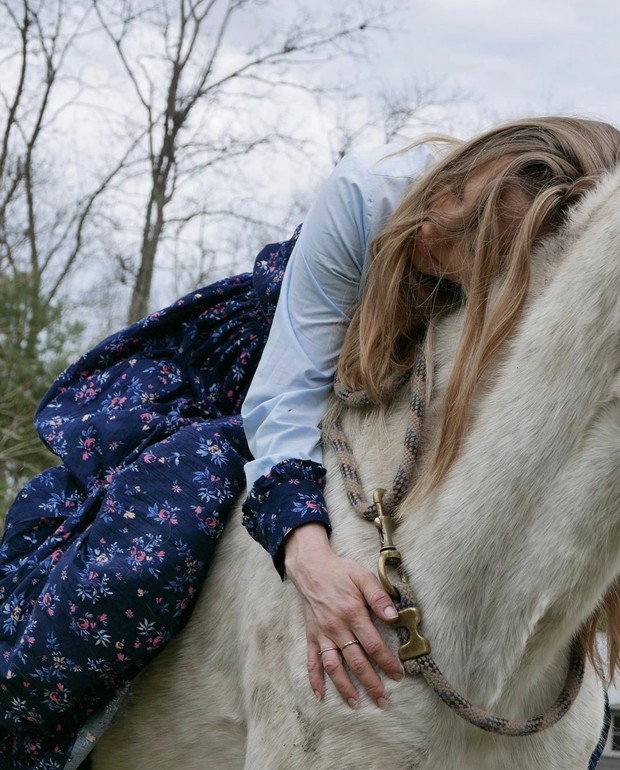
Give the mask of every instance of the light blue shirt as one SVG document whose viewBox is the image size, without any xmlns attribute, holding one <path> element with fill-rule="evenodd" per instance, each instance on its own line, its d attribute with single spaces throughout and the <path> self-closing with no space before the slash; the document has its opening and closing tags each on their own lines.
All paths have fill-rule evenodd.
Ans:
<svg viewBox="0 0 620 770">
<path fill-rule="evenodd" d="M 367 153 L 349 155 L 341 161 L 324 185 L 306 217 L 286 270 L 273 322 L 265 349 L 242 408 L 244 426 L 250 449 L 255 459 L 246 465 L 248 489 L 277 463 L 294 458 L 322 463 L 319 424 L 324 414 L 344 336 L 360 292 L 370 244 L 399 204 L 408 187 L 433 160 L 427 148 L 419 146 L 401 153 L 402 147 L 388 145 Z"/>
</svg>

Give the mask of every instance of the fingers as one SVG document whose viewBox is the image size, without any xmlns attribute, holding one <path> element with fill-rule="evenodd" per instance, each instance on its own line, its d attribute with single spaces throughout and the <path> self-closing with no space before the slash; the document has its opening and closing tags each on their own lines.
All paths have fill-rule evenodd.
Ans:
<svg viewBox="0 0 620 770">
<path fill-rule="evenodd" d="M 400 681 L 403 676 L 403 669 L 401 663 L 395 656 L 380 635 L 370 619 L 359 618 L 357 622 L 352 625 L 353 635 L 349 638 L 357 638 L 360 643 L 356 650 L 345 648 L 345 658 L 349 666 L 360 682 L 372 696 L 366 685 L 366 681 L 374 683 L 376 674 L 374 669 L 370 663 L 370 659 L 393 680 Z M 364 668 L 360 675 L 357 670 L 361 665 L 359 661 L 360 647 L 368 668 Z M 371 671 L 375 676 L 371 676 Z"/>
<path fill-rule="evenodd" d="M 343 659 L 339 649 L 330 649 L 333 645 L 325 641 L 325 645 L 321 649 L 324 651 L 321 657 L 322 666 L 325 673 L 329 676 L 337 690 L 345 702 L 354 709 L 359 704 L 359 694 L 356 688 L 352 682 L 343 664 Z"/>
<path fill-rule="evenodd" d="M 325 688 L 323 668 L 321 657 L 319 653 L 319 645 L 314 640 L 308 639 L 307 644 L 307 667 L 309 682 L 315 696 L 318 700 L 322 700 L 325 694 Z"/>
<path fill-rule="evenodd" d="M 403 677 L 403 670 L 400 662 L 394 655 L 378 632 L 367 613 L 356 613 L 351 619 L 351 627 L 354 633 L 354 638 L 358 639 L 369 658 L 373 660 L 386 674 L 397 681 Z M 392 622 L 398 617 L 398 613 L 391 599 L 374 575 L 367 570 L 363 570 L 358 575 L 358 586 L 367 603 L 379 617 L 383 617 Z"/>
<path fill-rule="evenodd" d="M 348 643 L 357 641 L 351 637 L 342 647 L 342 656 L 346 663 L 348 668 L 354 675 L 364 689 L 380 708 L 385 708 L 388 701 L 389 695 L 381 679 L 372 665 L 361 643 Z M 352 704 L 347 700 L 351 706 Z"/>
<path fill-rule="evenodd" d="M 363 571 L 359 579 L 359 587 L 366 601 L 376 615 L 380 618 L 388 622 L 394 622 L 398 616 L 398 612 L 390 596 L 383 588 L 380 582 L 373 574 L 368 571 Z"/>
<path fill-rule="evenodd" d="M 341 697 L 354 709 L 359 703 L 359 694 L 349 674 L 349 670 L 379 708 L 385 708 L 389 695 L 379 675 L 371 663 L 361 642 L 353 637 L 350 637 L 339 645 L 323 637 L 320 647 L 313 642 L 308 642 L 308 670 L 310 682 L 316 697 L 321 699 L 325 692 L 324 687 L 323 672 L 329 676 Z M 402 670 L 398 663 L 398 679 L 402 678 Z"/>
<path fill-rule="evenodd" d="M 342 607 L 337 620 L 331 629 L 329 636 L 321 636 L 321 650 L 338 645 L 342 654 L 342 659 L 334 651 L 324 652 L 322 656 L 323 669 L 328 675 L 344 700 L 352 706 L 357 705 L 358 693 L 348 674 L 347 669 L 352 673 L 361 686 L 381 709 L 385 707 L 389 696 L 384 684 L 371 661 L 375 662 L 388 676 L 399 682 L 404 676 L 401 663 L 394 655 L 379 633 L 366 610 L 360 611 L 360 607 L 352 606 L 350 611 Z"/>
<path fill-rule="evenodd" d="M 371 572 L 353 561 L 336 556 L 330 551 L 320 553 L 320 558 L 314 558 L 311 552 L 304 552 L 304 558 L 290 564 L 296 567 L 291 577 L 300 594 L 306 624 L 308 677 L 315 696 L 320 699 L 325 695 L 325 672 L 329 676 L 340 695 L 351 707 L 357 706 L 359 699 L 356 683 L 363 687 L 378 706 L 385 707 L 388 695 L 374 664 L 396 681 L 402 679 L 403 673 L 400 663 L 390 650 L 373 624 L 368 607 L 383 620 L 391 621 L 397 613 L 389 596 Z"/>
</svg>

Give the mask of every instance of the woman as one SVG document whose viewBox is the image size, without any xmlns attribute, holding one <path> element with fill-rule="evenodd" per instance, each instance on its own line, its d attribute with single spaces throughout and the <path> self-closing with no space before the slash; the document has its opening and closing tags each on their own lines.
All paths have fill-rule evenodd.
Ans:
<svg viewBox="0 0 620 770">
<path fill-rule="evenodd" d="M 80 723 L 127 682 L 186 621 L 228 507 L 241 489 L 243 462 L 250 457 L 238 413 L 263 347 L 281 284 L 282 292 L 267 345 L 243 410 L 254 461 L 246 466 L 251 492 L 245 506 L 246 524 L 298 586 L 306 613 L 310 683 L 319 699 L 324 695 L 323 670 L 352 707 L 358 699 L 343 660 L 380 707 L 386 705 L 386 691 L 369 660 L 397 679 L 402 669 L 373 628 L 367 606 L 388 622 L 395 616 L 393 605 L 374 576 L 353 563 L 338 558 L 329 550 L 318 427 L 337 362 L 341 381 L 351 390 L 364 390 L 373 404 L 389 399 L 393 383 L 411 366 L 414 347 L 435 315 L 464 300 L 468 315 L 448 397 L 449 407 L 436 456 L 422 485 L 434 486 L 450 466 L 465 429 L 469 400 L 488 363 L 516 323 L 526 290 L 530 252 L 537 238 L 559 226 L 566 211 L 620 156 L 620 132 L 604 124 L 558 117 L 512 123 L 455 148 L 421 176 L 430 156 L 421 146 L 386 156 L 388 150 L 344 161 L 327 183 L 304 223 L 290 270 L 280 279 L 294 241 L 261 252 L 254 278 L 242 275 L 195 293 L 104 342 L 64 373 L 47 394 L 37 415 L 38 431 L 64 464 L 39 476 L 22 491 L 8 515 L 0 563 L 3 635 L 0 639 L 0 749 L 7 767 L 62 767 Z M 490 287 L 498 278 L 501 288 L 491 302 Z"/>
<path fill-rule="evenodd" d="M 454 301 L 454 284 L 461 286 L 468 313 L 447 396 L 448 405 L 437 452 L 421 486 L 429 490 L 441 480 L 455 457 L 465 429 L 472 394 L 490 361 L 514 327 L 527 292 L 530 254 L 537 240 L 561 225 L 569 206 L 620 160 L 620 134 L 613 126 L 563 117 L 513 122 L 456 147 L 397 199 L 409 155 L 344 160 L 307 216 L 293 260 L 284 280 L 273 329 L 242 411 L 246 433 L 255 460 L 245 467 L 251 493 L 245 507 L 249 531 L 272 553 L 277 568 L 285 570 L 300 592 L 307 626 L 309 680 L 317 698 L 323 698 L 325 671 L 350 707 L 358 704 L 358 693 L 348 674 L 349 669 L 380 707 L 386 706 L 388 694 L 370 661 L 397 679 L 401 668 L 371 623 L 368 607 L 388 623 L 396 616 L 392 602 L 374 575 L 329 550 L 329 524 L 322 494 L 323 477 L 318 426 L 333 373 L 353 391 L 365 391 L 371 403 L 385 403 L 399 374 L 412 367 L 414 348 L 434 314 L 447 310 Z M 611 592 L 601 612 L 612 635 L 610 649 L 618 650 L 620 597 Z M 291 514 L 295 500 L 308 500 L 303 527 Z M 349 276 L 364 274 L 360 303 Z M 299 307 L 313 310 L 312 323 L 300 323 Z M 589 648 L 595 658 L 595 618 L 590 625 Z M 491 299 L 491 288 L 499 278 L 500 290 Z M 617 652 L 609 661 L 612 673 L 617 663 Z M 590 763 L 594 768 L 605 739 Z M 392 207 L 395 211 L 385 227 L 385 217 Z"/>
</svg>

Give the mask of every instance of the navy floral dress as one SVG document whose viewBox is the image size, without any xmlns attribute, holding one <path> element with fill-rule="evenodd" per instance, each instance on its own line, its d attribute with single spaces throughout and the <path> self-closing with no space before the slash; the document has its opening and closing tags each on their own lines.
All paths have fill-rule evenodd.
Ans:
<svg viewBox="0 0 620 770">
<path fill-rule="evenodd" d="M 54 770 L 64 767 L 81 725 L 104 704 L 114 698 L 187 621 L 230 508 L 244 487 L 243 466 L 249 456 L 239 411 L 263 349 L 288 258 L 299 231 L 289 241 L 268 246 L 259 253 L 254 272 L 233 277 L 192 293 L 105 340 L 61 374 L 42 401 L 34 422 L 40 437 L 62 462 L 27 483 L 8 512 L 0 552 L 0 768 Z"/>
</svg>

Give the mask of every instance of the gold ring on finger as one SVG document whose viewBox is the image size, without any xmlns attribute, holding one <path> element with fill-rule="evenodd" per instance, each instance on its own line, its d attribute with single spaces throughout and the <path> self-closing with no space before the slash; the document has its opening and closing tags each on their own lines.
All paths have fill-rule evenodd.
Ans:
<svg viewBox="0 0 620 770">
<path fill-rule="evenodd" d="M 334 650 L 339 651 L 340 651 L 338 647 L 326 647 L 328 648 L 320 649 L 318 652 L 319 656 L 322 657 L 322 655 L 326 652 Z"/>
</svg>

